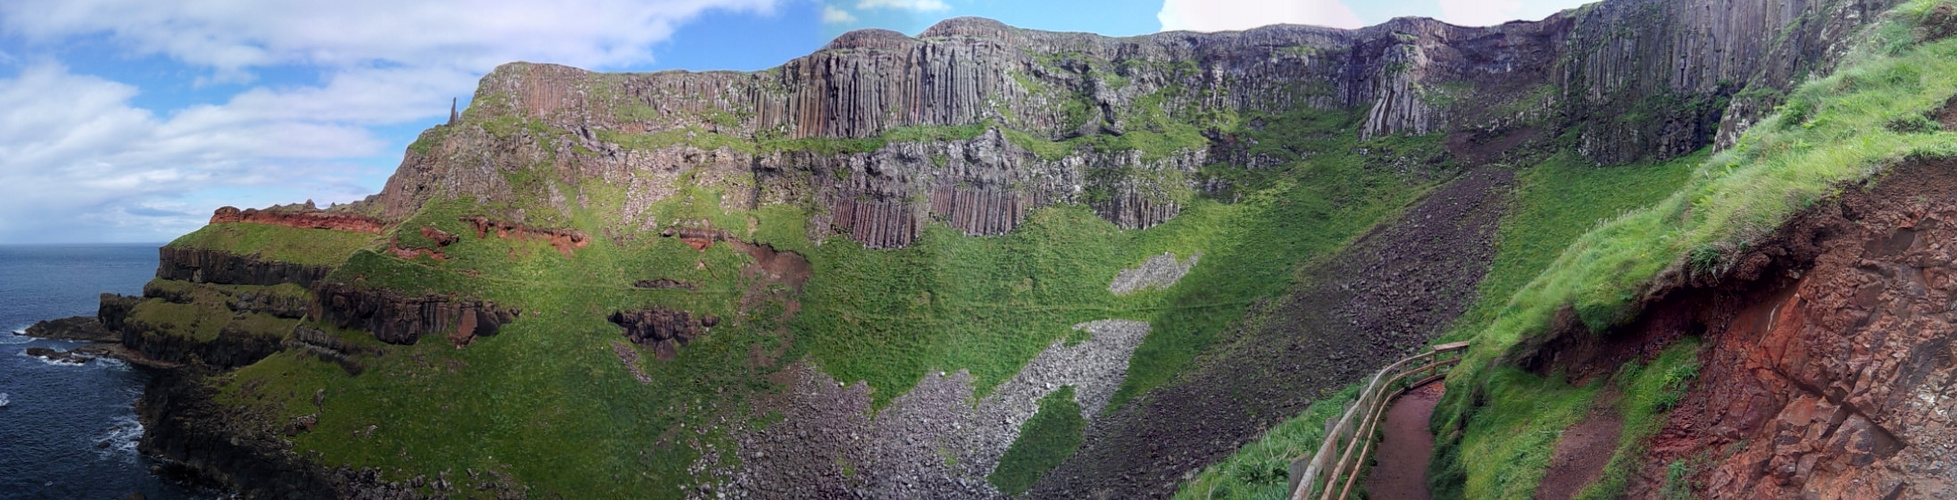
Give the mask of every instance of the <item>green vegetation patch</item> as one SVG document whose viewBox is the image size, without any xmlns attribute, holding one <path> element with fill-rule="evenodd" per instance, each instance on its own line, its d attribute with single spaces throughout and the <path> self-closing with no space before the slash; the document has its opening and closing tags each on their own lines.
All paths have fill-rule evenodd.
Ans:
<svg viewBox="0 0 1957 500">
<path fill-rule="evenodd" d="M 1676 191 L 1710 154 L 1710 147 L 1694 153 L 1663 162 L 1607 167 L 1596 166 L 1572 151 L 1561 152 L 1519 174 L 1517 199 L 1498 232 L 1497 252 L 1486 277 L 1480 282 L 1477 298 L 1440 342 L 1470 339 L 1506 310 L 1510 297 L 1554 262 L 1571 243 L 1584 233 L 1620 215 L 1649 206 Z"/>
<path fill-rule="evenodd" d="M 207 225 L 169 243 L 165 247 L 215 250 L 262 259 L 306 265 L 338 266 L 355 250 L 367 246 L 377 238 L 372 234 L 324 229 L 309 229 L 253 223 L 232 222 Z"/>
<path fill-rule="evenodd" d="M 733 446 L 720 419 L 746 418 L 749 395 L 777 390 L 765 377 L 795 358 L 785 356 L 787 307 L 757 275 L 742 272 L 754 259 L 725 243 L 698 252 L 677 239 L 645 235 L 619 239 L 596 237 L 567 256 L 541 239 L 479 235 L 463 217 L 497 216 L 504 208 L 458 199 L 431 201 L 390 235 L 408 246 L 430 246 L 419 230 L 428 226 L 458 235 L 458 241 L 440 249 L 447 259 L 401 259 L 370 250 L 357 251 L 325 280 L 364 289 L 385 289 L 410 297 L 428 294 L 487 300 L 522 311 L 516 321 L 460 350 L 435 334 L 412 346 L 385 346 L 386 355 L 359 359 L 366 370 L 352 377 L 337 365 L 296 351 L 278 354 L 218 382 L 223 394 L 282 425 L 293 417 L 316 414 L 316 428 L 292 438 L 294 449 L 326 464 L 381 468 L 394 481 L 451 469 L 450 481 L 480 484 L 500 475 L 546 496 L 679 498 L 689 491 L 674 486 L 702 482 L 689 469 L 709 445 L 725 451 Z M 630 364 L 617 353 L 622 331 L 604 318 L 614 311 L 661 307 L 721 320 L 669 360 L 656 360 L 652 349 L 624 344 L 638 358 Z M 776 239 L 799 231 L 807 215 L 790 207 L 732 216 L 715 208 L 702 214 L 717 222 L 756 219 L 757 233 Z M 599 235 L 622 198 L 594 195 L 591 209 L 573 205 L 554 227 Z M 633 282 L 664 279 L 694 284 L 695 290 L 635 288 Z M 315 325 L 344 339 L 377 347 L 370 334 Z M 459 479 L 463 470 L 495 471 L 478 479 Z M 652 383 L 639 384 L 633 369 L 646 373 Z M 557 186 L 568 193 L 599 186 Z M 727 453 L 720 466 L 736 465 L 739 459 Z"/>
<path fill-rule="evenodd" d="M 1074 386 L 1066 385 L 1044 396 L 1039 402 L 1039 410 L 1024 424 L 1020 435 L 1002 456 L 998 465 L 986 479 L 1008 495 L 1018 495 L 1026 491 L 1045 473 L 1058 465 L 1074 453 L 1083 442 L 1085 423 L 1081 407 L 1075 400 Z"/>
</svg>

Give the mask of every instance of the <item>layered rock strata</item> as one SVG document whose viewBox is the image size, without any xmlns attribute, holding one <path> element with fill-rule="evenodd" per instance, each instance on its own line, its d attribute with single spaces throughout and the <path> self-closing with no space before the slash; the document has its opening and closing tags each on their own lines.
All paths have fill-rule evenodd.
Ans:
<svg viewBox="0 0 1957 500">
<path fill-rule="evenodd" d="M 237 222 L 272 225 L 309 229 L 325 229 L 373 234 L 379 234 L 386 225 L 378 219 L 357 213 L 310 210 L 302 208 L 296 209 L 239 209 L 235 207 L 226 206 L 216 209 L 209 223 L 214 224 Z"/>
</svg>

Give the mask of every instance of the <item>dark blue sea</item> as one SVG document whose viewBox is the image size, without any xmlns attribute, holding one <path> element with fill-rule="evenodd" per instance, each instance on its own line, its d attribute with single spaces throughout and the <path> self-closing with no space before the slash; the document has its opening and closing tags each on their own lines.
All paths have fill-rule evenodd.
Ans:
<svg viewBox="0 0 1957 500">
<path fill-rule="evenodd" d="M 112 359 L 100 359 L 80 365 L 59 364 L 23 354 L 26 348 L 38 346 L 68 350 L 83 344 L 78 342 L 33 339 L 15 335 L 37 320 L 96 314 L 99 293 L 139 294 L 143 284 L 153 277 L 158 263 L 156 244 L 131 245 L 45 246 L 0 246 L 0 376 L 0 391 L 7 403 L 0 407 L 0 498 L 52 498 L 121 499 L 138 492 L 148 499 L 209 498 L 211 493 L 193 491 L 151 475 L 153 461 L 137 454 L 136 444 L 143 432 L 132 408 L 148 377 L 139 369 Z"/>
</svg>

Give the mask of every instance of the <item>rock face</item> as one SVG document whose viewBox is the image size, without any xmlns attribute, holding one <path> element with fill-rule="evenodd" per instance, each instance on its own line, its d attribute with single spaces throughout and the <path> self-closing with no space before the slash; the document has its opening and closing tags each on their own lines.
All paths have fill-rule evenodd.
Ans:
<svg viewBox="0 0 1957 500">
<path fill-rule="evenodd" d="M 271 261 L 215 250 L 192 248 L 173 248 L 168 246 L 159 248 L 160 264 L 156 275 L 160 278 L 195 283 L 254 285 L 270 286 L 285 283 L 293 283 L 308 288 L 328 274 L 332 268 L 323 266 L 311 266 L 279 261 Z"/>
<path fill-rule="evenodd" d="M 1655 439 L 1644 472 L 1634 482 L 1631 497 L 1656 496 L 1672 461 L 1698 460 L 1689 478 L 1697 496 L 1708 498 L 1947 498 L 1957 495 L 1950 459 L 1957 454 L 1957 417 L 1948 410 L 1957 393 L 1957 359 L 1950 350 L 1957 337 L 1957 266 L 1957 179 L 1948 160 L 1901 167 L 1874 190 L 1845 189 L 1841 203 L 1821 207 L 1795 220 L 1760 248 L 1740 257 L 1727 282 L 1715 288 L 1684 292 L 1663 302 L 1625 343 L 1651 343 L 1686 334 L 1701 334 L 1706 340 L 1699 379 Z"/>
<path fill-rule="evenodd" d="M 337 283 L 328 283 L 315 290 L 319 301 L 315 316 L 342 328 L 356 328 L 372 332 L 378 340 L 392 344 L 411 345 L 427 334 L 443 334 L 458 346 L 466 345 L 476 337 L 495 335 L 503 325 L 515 320 L 520 312 L 510 308 L 500 308 L 491 302 L 443 296 L 406 297 L 385 289 L 360 289 Z"/>
<path fill-rule="evenodd" d="M 310 229 L 326 229 L 373 234 L 379 234 L 384 226 L 383 222 L 375 218 L 355 213 L 312 210 L 302 208 L 248 209 L 240 210 L 234 207 L 226 206 L 216 210 L 208 223 L 212 224 L 239 222 L 273 225 Z"/>
<path fill-rule="evenodd" d="M 676 356 L 678 348 L 704 335 L 708 329 L 718 323 L 718 318 L 711 316 L 696 318 L 690 312 L 655 307 L 643 310 L 614 312 L 608 317 L 609 321 L 622 327 L 624 336 L 636 344 L 653 347 L 657 359 L 671 359 Z"/>
<path fill-rule="evenodd" d="M 1056 203 L 1084 203 L 1121 228 L 1149 227 L 1176 215 L 1189 192 L 1202 186 L 1198 168 L 1218 160 L 1231 141 L 1227 116 L 1271 116 L 1299 110 L 1364 110 L 1361 137 L 1430 133 L 1542 139 L 1573 133 L 1585 155 L 1607 164 L 1673 156 L 1732 138 L 1779 102 L 1779 94 L 1806 74 L 1830 69 L 1850 32 L 1896 0 L 1834 1 L 1614 0 L 1529 21 L 1475 29 L 1411 17 L 1353 31 L 1288 25 L 1221 33 L 1174 32 L 1127 38 L 1025 30 L 978 18 L 949 19 L 913 37 L 880 29 L 847 33 L 810 55 L 761 72 L 601 74 L 560 66 L 514 63 L 486 75 L 464 120 L 426 132 L 373 203 L 388 219 L 406 217 L 432 198 L 467 196 L 496 201 L 524 197 L 529 170 L 571 186 L 593 178 L 628 192 L 620 229 L 650 230 L 677 222 L 653 220 L 644 209 L 690 185 L 719 187 L 728 206 L 792 203 L 815 205 L 810 237 L 842 234 L 875 249 L 906 246 L 934 219 L 975 236 L 1009 232 L 1031 209 Z M 551 188 L 548 207 L 563 211 L 588 197 Z M 513 130 L 490 120 L 542 125 Z M 512 213 L 515 223 L 540 213 Z"/>
</svg>

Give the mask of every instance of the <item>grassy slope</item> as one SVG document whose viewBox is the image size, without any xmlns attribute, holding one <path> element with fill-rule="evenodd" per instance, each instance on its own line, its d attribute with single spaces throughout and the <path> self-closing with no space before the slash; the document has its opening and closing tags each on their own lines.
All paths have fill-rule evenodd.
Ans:
<svg viewBox="0 0 1957 500">
<path fill-rule="evenodd" d="M 1599 168 L 1571 152 L 1559 153 L 1521 173 L 1516 204 L 1501 225 L 1496 256 L 1488 274 L 1481 283 L 1478 298 L 1443 342 L 1469 336 L 1502 308 L 1503 299 L 1544 268 L 1578 235 L 1601 220 L 1648 205 L 1675 190 L 1707 155 L 1704 151 L 1666 162 Z M 1284 496 L 1290 460 L 1315 452 L 1322 440 L 1323 420 L 1337 416 L 1336 404 L 1328 411 L 1315 402 L 1311 410 L 1278 426 L 1221 463 L 1212 466 L 1180 487 L 1178 498 L 1273 498 Z"/>
<path fill-rule="evenodd" d="M 1557 380 L 1522 377 L 1499 364 L 1522 339 L 1546 334 L 1556 310 L 1568 307 L 1590 328 L 1599 332 L 1628 321 L 1636 312 L 1635 298 L 1665 272 L 1716 272 L 1748 242 L 1767 235 L 1797 211 L 1829 198 L 1842 184 L 1869 179 L 1905 157 L 1957 155 L 1957 134 L 1914 127 L 1893 127 L 1891 123 L 1913 123 L 1957 91 L 1957 40 L 1917 45 L 1910 30 L 1933 2 L 1921 0 L 1900 7 L 1877 26 L 1835 75 L 1802 85 L 1778 112 L 1750 130 L 1738 145 L 1701 163 L 1683 187 L 1650 207 L 1627 212 L 1583 234 L 1471 333 L 1476 345 L 1452 377 L 1473 390 L 1450 391 L 1435 414 L 1438 429 L 1448 430 L 1440 436 L 1432 477 L 1439 497 L 1516 498 L 1532 495 L 1554 439 L 1517 446 L 1515 437 L 1560 432 L 1561 426 L 1544 418 L 1517 418 L 1540 410 L 1522 402 L 1545 398 L 1541 394 L 1569 394 Z M 1607 495 L 1623 486 L 1615 480 L 1636 448 L 1621 444 L 1606 482 L 1585 493 Z M 1669 384 L 1641 382 L 1625 386 L 1627 400 L 1661 402 Z M 1542 462 L 1513 460 L 1515 456 L 1543 457 Z M 1627 439 L 1649 430 L 1627 428 Z M 1509 456 L 1487 454 L 1487 450 L 1509 450 Z M 1663 405 L 1641 402 L 1648 412 Z M 1662 371 L 1690 371 L 1673 364 Z"/>
<path fill-rule="evenodd" d="M 707 220 L 722 228 L 758 228 L 746 237 L 808 254 L 815 270 L 793 322 L 782 320 L 783 305 L 761 297 L 744 306 L 740 269 L 751 260 L 723 244 L 698 253 L 675 240 L 637 233 L 622 241 L 599 236 L 567 258 L 540 241 L 481 238 L 458 218 L 521 211 L 535 216 L 557 210 L 540 204 L 550 190 L 583 194 L 592 204 L 532 222 L 604 235 L 624 202 L 623 189 L 594 179 L 570 185 L 535 170 L 508 174 L 517 200 L 480 205 L 469 199 L 432 202 L 390 234 L 404 247 L 434 247 L 418 233 L 426 225 L 461 235 L 461 242 L 440 249 L 449 259 L 398 259 L 367 249 L 353 251 L 328 280 L 413 294 L 448 294 L 489 300 L 524 311 L 498 335 L 459 350 L 436 337 L 364 361 L 366 373 L 349 377 L 335 365 L 290 353 L 280 354 L 219 381 L 227 400 L 255 405 L 275 423 L 318 412 L 318 428 L 294 439 L 297 449 L 325 463 L 379 467 L 395 480 L 442 470 L 495 470 L 543 492 L 576 495 L 671 497 L 702 478 L 687 471 L 698 446 L 729 446 L 720 417 L 747 418 L 744 400 L 757 391 L 778 391 L 762 378 L 788 361 L 807 358 L 842 380 L 868 380 L 879 406 L 911 388 L 925 371 L 971 369 L 984 391 L 1004 380 L 1075 323 L 1108 317 L 1149 320 L 1156 328 L 1137 353 L 1119 398 L 1124 401 L 1173 377 L 1257 300 L 1289 288 L 1299 263 L 1330 252 L 1418 196 L 1430 179 L 1368 165 L 1402 156 L 1433 158 L 1435 137 L 1357 143 L 1351 131 L 1352 114 L 1316 112 L 1274 117 L 1266 130 L 1238 132 L 1317 153 L 1307 161 L 1252 174 L 1219 167 L 1207 175 L 1231 176 L 1243 201 L 1231 205 L 1197 198 L 1172 222 L 1143 231 L 1121 231 L 1078 205 L 1035 210 L 1024 227 L 1004 237 L 973 238 L 934 223 L 914 247 L 874 252 L 838 236 L 817 246 L 803 237 L 807 211 L 791 205 L 744 211 L 722 209 L 718 187 L 683 182 L 679 194 L 654 204 L 646 213 L 660 220 Z M 673 361 L 640 361 L 654 383 L 639 386 L 610 349 L 620 330 L 602 319 L 609 312 L 657 305 L 727 318 Z M 1162 252 L 1206 255 L 1180 286 L 1115 298 L 1105 288 L 1116 272 Z M 633 280 L 668 278 L 703 285 L 698 291 L 634 289 Z M 790 348 L 757 365 L 752 353 L 774 351 L 792 328 Z M 1042 471 L 1051 466 L 1015 460 L 1001 468 Z M 316 391 L 325 391 L 324 410 L 311 404 Z M 915 131 L 932 137 L 962 131 Z M 721 466 L 738 463 L 738 457 L 722 455 Z M 1036 438 L 1022 447 L 1051 444 Z"/>
<path fill-rule="evenodd" d="M 344 261 L 354 250 L 368 245 L 376 239 L 374 235 L 354 232 L 319 229 L 305 229 L 263 224 L 235 222 L 208 225 L 168 243 L 166 247 L 222 250 L 241 255 L 256 255 L 264 259 L 308 265 L 334 266 Z"/>
<path fill-rule="evenodd" d="M 1084 442 L 1083 433 L 1086 423 L 1081 414 L 1082 409 L 1075 400 L 1073 386 L 1062 386 L 1041 399 L 1036 413 L 1024 425 L 1020 439 L 1015 441 L 1006 451 L 999 465 L 986 479 L 1007 495 L 1018 495 L 1030 488 L 1044 472 L 1056 466 L 1070 456 Z"/>
</svg>

